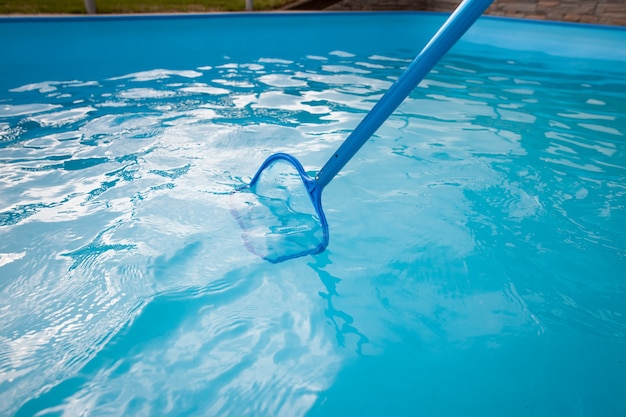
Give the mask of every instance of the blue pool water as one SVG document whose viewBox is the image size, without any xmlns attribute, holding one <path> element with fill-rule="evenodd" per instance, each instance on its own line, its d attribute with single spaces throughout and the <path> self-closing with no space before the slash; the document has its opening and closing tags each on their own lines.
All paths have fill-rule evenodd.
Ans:
<svg viewBox="0 0 626 417">
<path fill-rule="evenodd" d="M 615 29 L 482 18 L 324 191 L 324 207 L 330 226 L 330 247 L 320 254 L 272 264 L 247 251 L 229 207 L 229 193 L 249 180 L 269 153 L 292 152 L 311 172 L 319 168 L 446 18 L 441 14 L 377 13 L 369 14 L 287 14 L 85 19 L 0 19 L 0 415 L 431 416 L 626 416 L 626 49 L 626 30 Z"/>
</svg>

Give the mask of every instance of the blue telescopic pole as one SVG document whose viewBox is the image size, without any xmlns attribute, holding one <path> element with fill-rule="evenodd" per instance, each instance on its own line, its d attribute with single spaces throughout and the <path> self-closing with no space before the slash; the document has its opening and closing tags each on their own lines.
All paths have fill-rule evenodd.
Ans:
<svg viewBox="0 0 626 417">
<path fill-rule="evenodd" d="M 402 74 L 325 164 L 315 177 L 315 185 L 319 193 L 326 186 L 403 101 L 431 70 L 436 64 L 474 23 L 490 5 L 494 0 L 464 0 L 453 13 L 420 53 L 405 70 Z"/>
</svg>

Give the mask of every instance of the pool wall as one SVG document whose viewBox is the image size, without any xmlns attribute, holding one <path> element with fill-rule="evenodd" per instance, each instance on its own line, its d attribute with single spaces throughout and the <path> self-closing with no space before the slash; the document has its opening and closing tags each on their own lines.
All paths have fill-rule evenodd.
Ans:
<svg viewBox="0 0 626 417">
<path fill-rule="evenodd" d="M 329 42 L 338 50 L 349 50 L 353 53 L 372 51 L 372 45 L 393 43 L 398 50 L 406 50 L 408 56 L 416 55 L 433 34 L 430 29 L 443 23 L 448 14 L 432 12 L 391 12 L 372 15 L 378 23 L 370 27 L 363 27 L 358 13 L 292 13 L 288 21 L 284 21 L 285 13 L 251 14 L 152 15 L 134 16 L 60 17 L 0 18 L 0 39 L 6 40 L 3 44 L 3 55 L 0 59 L 0 92 L 19 87 L 27 83 L 71 79 L 102 79 L 155 68 L 188 69 L 190 65 L 201 66 L 227 58 L 244 60 L 253 55 L 300 57 L 304 49 L 308 54 L 325 53 Z M 611 57 L 615 65 L 626 60 L 626 51 L 619 47 L 625 32 L 611 26 L 589 38 L 584 31 L 585 25 L 561 23 L 557 34 L 551 21 L 539 26 L 525 20 L 496 17 L 482 17 L 477 24 L 484 29 L 471 28 L 460 42 L 495 44 L 504 49 L 529 50 L 573 58 L 588 58 Z M 526 34 L 533 34 L 538 30 L 545 30 L 554 42 L 531 41 Z M 252 28 L 245 33 L 236 29 L 233 21 Z M 415 26 L 415 14 L 422 14 L 423 26 Z M 41 78 L 41 61 L 46 63 L 45 80 Z M 326 24 L 316 23 L 323 14 Z M 515 31 L 511 31 L 510 22 L 515 22 Z M 564 41 L 557 49 L 554 43 Z M 395 23 L 386 26 L 387 20 Z"/>
</svg>

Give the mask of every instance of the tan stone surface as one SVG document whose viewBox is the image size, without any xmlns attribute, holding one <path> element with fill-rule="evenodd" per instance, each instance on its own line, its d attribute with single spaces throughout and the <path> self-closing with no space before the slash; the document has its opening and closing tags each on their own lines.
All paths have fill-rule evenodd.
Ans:
<svg viewBox="0 0 626 417">
<path fill-rule="evenodd" d="M 594 1 L 584 0 L 496 0 L 488 10 L 487 14 L 502 16 L 589 23 L 616 25 L 626 25 L 626 0 L 598 0 Z M 327 9 L 329 10 L 410 10 L 451 11 L 459 4 L 461 0 L 342 0 Z"/>
</svg>

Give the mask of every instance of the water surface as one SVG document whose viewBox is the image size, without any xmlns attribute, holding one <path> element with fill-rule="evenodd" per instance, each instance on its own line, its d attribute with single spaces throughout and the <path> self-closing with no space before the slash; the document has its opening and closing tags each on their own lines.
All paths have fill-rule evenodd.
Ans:
<svg viewBox="0 0 626 417">
<path fill-rule="evenodd" d="M 291 152 L 311 171 L 319 169 L 434 32 L 443 15 L 391 14 L 69 20 L 1 21 L 0 30 L 13 39 L 0 68 L 0 415 L 253 415 L 258 416 L 407 415 L 624 415 L 625 368 L 626 144 L 624 31 L 565 25 L 556 26 L 483 18 L 437 67 L 324 192 L 324 207 L 330 226 L 330 245 L 324 253 L 272 265 L 246 250 L 237 221 L 230 214 L 229 193 L 249 180 L 268 154 Z M 107 37 L 128 39 L 125 44 L 110 43 Z M 507 33 L 527 34 L 515 42 Z"/>
</svg>

